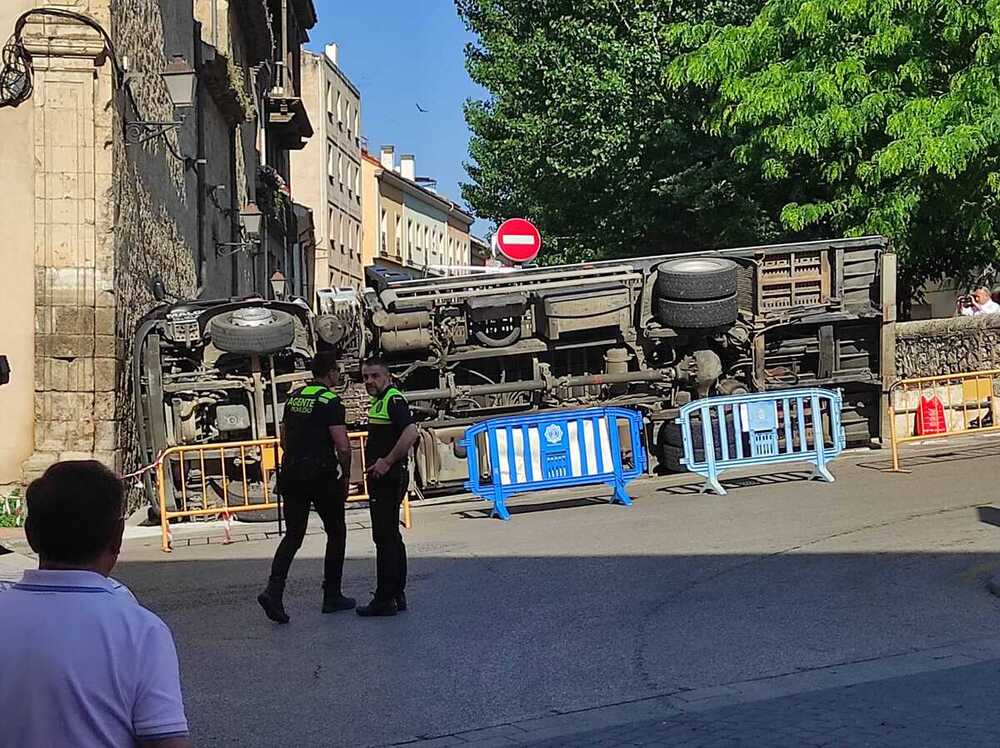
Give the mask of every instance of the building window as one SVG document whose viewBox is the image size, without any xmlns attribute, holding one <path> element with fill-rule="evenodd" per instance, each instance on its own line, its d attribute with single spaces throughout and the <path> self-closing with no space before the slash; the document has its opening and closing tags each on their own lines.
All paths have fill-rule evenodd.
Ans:
<svg viewBox="0 0 1000 748">
<path fill-rule="evenodd" d="M 332 144 L 328 144 L 328 153 L 327 166 L 328 176 L 331 182 L 334 178 L 335 173 L 334 170 L 334 150 Z"/>
<path fill-rule="evenodd" d="M 359 107 L 355 109 L 354 134 L 358 139 L 360 136 L 360 109 Z"/>
<path fill-rule="evenodd" d="M 343 158 L 343 154 L 339 153 L 338 152 L 337 159 L 338 177 L 340 188 L 343 189 L 344 183 Z"/>
<path fill-rule="evenodd" d="M 337 97 L 337 121 L 340 126 L 343 127 L 344 118 L 343 111 L 343 105 L 341 93 L 338 90 Z"/>
<path fill-rule="evenodd" d="M 334 228 L 335 224 L 335 212 L 332 208 L 329 211 L 329 217 L 327 235 L 330 245 L 334 244 L 335 236 Z"/>
<path fill-rule="evenodd" d="M 387 212 L 382 208 L 380 218 L 380 251 L 383 255 L 387 253 L 388 249 L 387 236 Z"/>
<path fill-rule="evenodd" d="M 401 217 L 397 214 L 395 218 L 395 249 L 397 258 L 402 256 L 401 247 L 402 240 L 401 233 Z"/>
<path fill-rule="evenodd" d="M 360 168 L 356 166 L 354 173 L 354 191 L 360 202 Z"/>
<path fill-rule="evenodd" d="M 342 214 L 339 218 L 339 241 L 341 254 L 344 254 L 345 250 L 345 241 L 344 218 Z"/>
<path fill-rule="evenodd" d="M 325 104 L 328 115 L 332 118 L 333 111 L 332 86 L 330 82 L 326 82 L 326 89 Z"/>
</svg>

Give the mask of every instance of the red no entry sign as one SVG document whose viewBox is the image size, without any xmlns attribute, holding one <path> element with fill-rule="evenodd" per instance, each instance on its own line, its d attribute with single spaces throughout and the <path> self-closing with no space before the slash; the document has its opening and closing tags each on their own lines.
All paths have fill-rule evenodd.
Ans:
<svg viewBox="0 0 1000 748">
<path fill-rule="evenodd" d="M 537 257 L 541 247 L 541 239 L 539 231 L 530 221 L 520 218 L 514 218 L 504 221 L 499 227 L 495 236 L 496 247 L 502 254 L 513 262 L 522 263 L 529 262 Z"/>
</svg>

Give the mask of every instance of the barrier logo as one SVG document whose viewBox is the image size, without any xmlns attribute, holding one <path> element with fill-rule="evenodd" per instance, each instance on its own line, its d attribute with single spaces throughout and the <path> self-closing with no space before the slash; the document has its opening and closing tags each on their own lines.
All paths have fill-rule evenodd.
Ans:
<svg viewBox="0 0 1000 748">
<path fill-rule="evenodd" d="M 544 434 L 546 441 L 550 444 L 556 444 L 561 442 L 563 438 L 563 430 L 561 426 L 557 424 L 551 424 L 546 427 Z"/>
</svg>

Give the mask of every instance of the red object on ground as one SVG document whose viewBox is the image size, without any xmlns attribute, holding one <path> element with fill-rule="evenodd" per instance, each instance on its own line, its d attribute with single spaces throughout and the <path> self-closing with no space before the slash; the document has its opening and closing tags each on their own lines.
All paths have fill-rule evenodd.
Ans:
<svg viewBox="0 0 1000 748">
<path fill-rule="evenodd" d="M 943 402 L 939 396 L 935 394 L 931 399 L 921 394 L 916 415 L 915 436 L 938 434 L 948 432 Z"/>
<path fill-rule="evenodd" d="M 497 249 L 506 257 L 512 261 L 519 263 L 529 262 L 537 256 L 541 246 L 541 239 L 539 231 L 530 221 L 520 218 L 512 218 L 503 222 L 498 229 L 495 238 Z"/>
</svg>

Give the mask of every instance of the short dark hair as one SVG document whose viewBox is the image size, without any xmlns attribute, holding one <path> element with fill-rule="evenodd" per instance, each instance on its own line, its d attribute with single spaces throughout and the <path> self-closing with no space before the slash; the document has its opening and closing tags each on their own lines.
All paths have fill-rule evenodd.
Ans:
<svg viewBox="0 0 1000 748">
<path fill-rule="evenodd" d="M 317 352 L 313 359 L 311 366 L 311 370 L 314 377 L 319 378 L 326 377 L 332 370 L 338 370 L 338 357 L 335 351 L 326 350 Z"/>
<path fill-rule="evenodd" d="M 124 487 L 120 478 L 100 462 L 92 460 L 56 462 L 28 486 L 26 494 L 27 512 L 25 531 L 31 548 L 44 560 L 67 564 L 85 564 L 95 561 L 112 541 L 118 524 L 124 513 Z"/>
<path fill-rule="evenodd" d="M 383 359 L 379 356 L 371 356 L 363 361 L 363 366 L 372 367 L 382 367 L 388 374 L 389 370 L 388 367 Z"/>
</svg>

